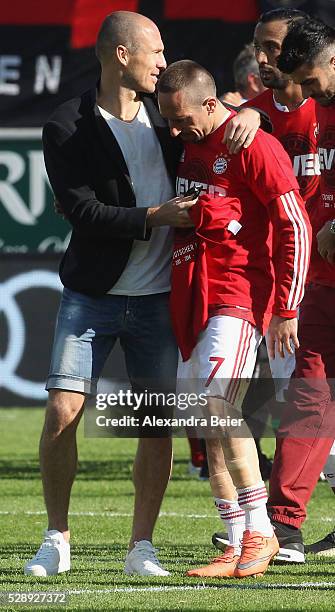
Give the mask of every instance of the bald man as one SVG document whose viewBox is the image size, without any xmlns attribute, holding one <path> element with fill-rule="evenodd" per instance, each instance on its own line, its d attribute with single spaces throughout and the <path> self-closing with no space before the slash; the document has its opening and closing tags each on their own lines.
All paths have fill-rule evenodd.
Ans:
<svg viewBox="0 0 335 612">
<path fill-rule="evenodd" d="M 37 576 L 49 576 L 70 570 L 68 507 L 77 464 L 76 430 L 83 412 L 85 399 L 96 394 L 97 382 L 105 362 L 117 339 L 121 342 L 133 391 L 173 391 L 177 364 L 177 351 L 168 312 L 173 227 L 186 228 L 192 225 L 186 211 L 194 202 L 190 198 L 174 197 L 176 169 L 181 150 L 179 143 L 172 143 L 167 126 L 159 114 L 153 96 L 160 72 L 166 67 L 163 44 L 157 26 L 149 19 L 136 13 L 120 11 L 107 16 L 102 25 L 97 39 L 96 52 L 101 65 L 101 77 L 97 91 L 91 90 L 59 107 L 44 127 L 43 138 L 46 167 L 54 193 L 73 229 L 70 243 L 61 263 L 60 276 L 64 289 L 57 321 L 49 376 L 46 385 L 49 397 L 40 446 L 41 468 L 48 523 L 45 539 L 35 557 L 25 565 L 25 574 Z M 169 573 L 161 567 L 151 542 L 153 530 L 171 470 L 172 447 L 169 431 L 139 427 L 140 436 L 133 474 L 135 490 L 133 529 L 125 567 L 126 574 L 163 576 Z M 233 123 L 228 138 L 232 147 L 238 146 L 246 136 L 244 127 Z M 147 412 L 160 416 L 163 406 L 140 407 L 138 414 L 140 426 Z"/>
<path fill-rule="evenodd" d="M 89 91 L 59 107 L 45 125 L 43 139 L 46 166 L 53 190 L 73 228 L 71 240 L 60 266 L 60 276 L 64 289 L 57 322 L 49 376 L 46 385 L 49 397 L 40 445 L 41 468 L 48 523 L 45 539 L 35 557 L 25 565 L 25 574 L 37 576 L 49 576 L 70 570 L 68 507 L 77 464 L 76 430 L 83 411 L 85 399 L 96 394 L 97 382 L 108 355 L 119 337 L 124 352 L 127 369 L 133 390 L 140 390 L 142 379 L 156 391 L 166 390 L 166 380 L 175 378 L 177 353 L 168 313 L 169 280 L 172 241 L 171 228 L 191 226 L 185 210 L 193 203 L 184 198 L 175 198 L 174 180 L 180 148 L 171 145 L 168 131 L 157 110 L 152 98 L 160 72 L 166 67 L 161 36 L 155 24 L 144 16 L 128 12 L 115 12 L 106 18 L 98 35 L 96 53 L 101 65 L 101 78 L 97 91 Z M 153 529 L 170 473 L 172 452 L 171 439 L 167 432 L 141 432 L 134 468 L 135 503 L 133 529 L 125 571 L 142 575 L 167 575 L 158 560 L 151 542 Z M 159 405 L 151 410 L 161 411 Z"/>
</svg>

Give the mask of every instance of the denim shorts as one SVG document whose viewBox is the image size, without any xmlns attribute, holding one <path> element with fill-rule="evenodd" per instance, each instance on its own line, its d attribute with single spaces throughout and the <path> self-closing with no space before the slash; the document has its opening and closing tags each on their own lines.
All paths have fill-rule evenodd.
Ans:
<svg viewBox="0 0 335 612">
<path fill-rule="evenodd" d="M 118 338 L 124 353 L 127 372 L 133 388 L 149 388 L 154 391 L 170 391 L 175 384 L 177 365 L 177 348 L 170 321 L 169 310 L 169 293 L 140 296 L 121 296 L 108 294 L 101 297 L 92 297 L 64 288 L 57 320 L 49 375 L 47 380 L 46 389 L 60 389 L 78 392 L 88 395 L 94 395 L 97 391 L 97 382 L 106 361 Z"/>
</svg>

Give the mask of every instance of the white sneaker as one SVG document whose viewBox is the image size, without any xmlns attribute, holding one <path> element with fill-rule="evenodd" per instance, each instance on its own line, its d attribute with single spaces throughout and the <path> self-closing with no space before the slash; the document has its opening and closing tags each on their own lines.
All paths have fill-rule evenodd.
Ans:
<svg viewBox="0 0 335 612">
<path fill-rule="evenodd" d="M 41 546 L 34 557 L 25 564 L 24 573 L 27 575 L 42 577 L 52 576 L 70 570 L 70 544 L 65 541 L 62 533 L 57 530 L 45 530 L 45 538 Z"/>
<path fill-rule="evenodd" d="M 143 576 L 167 576 L 171 574 L 163 569 L 156 555 L 157 549 L 155 549 L 150 541 L 146 540 L 135 542 L 134 548 L 127 554 L 124 571 L 127 575 L 135 574 Z"/>
</svg>

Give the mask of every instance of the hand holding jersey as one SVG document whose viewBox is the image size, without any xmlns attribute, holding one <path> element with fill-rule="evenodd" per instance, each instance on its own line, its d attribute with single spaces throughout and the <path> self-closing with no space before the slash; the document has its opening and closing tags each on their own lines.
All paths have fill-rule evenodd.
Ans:
<svg viewBox="0 0 335 612">
<path fill-rule="evenodd" d="M 187 211 L 196 203 L 197 199 L 192 199 L 192 196 L 182 197 L 178 196 L 159 206 L 149 208 L 147 214 L 147 220 L 146 224 L 148 228 L 163 226 L 168 226 L 178 228 L 189 228 L 194 226 L 194 225 Z"/>
</svg>

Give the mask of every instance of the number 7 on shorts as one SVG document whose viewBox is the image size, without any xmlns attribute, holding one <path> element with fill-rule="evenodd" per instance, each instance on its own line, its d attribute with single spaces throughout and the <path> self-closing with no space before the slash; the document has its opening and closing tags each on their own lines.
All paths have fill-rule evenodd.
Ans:
<svg viewBox="0 0 335 612">
<path fill-rule="evenodd" d="M 209 361 L 216 362 L 216 363 L 205 384 L 205 387 L 209 387 L 210 383 L 218 371 L 225 359 L 224 357 L 212 356 L 210 358 L 209 356 Z"/>
</svg>

